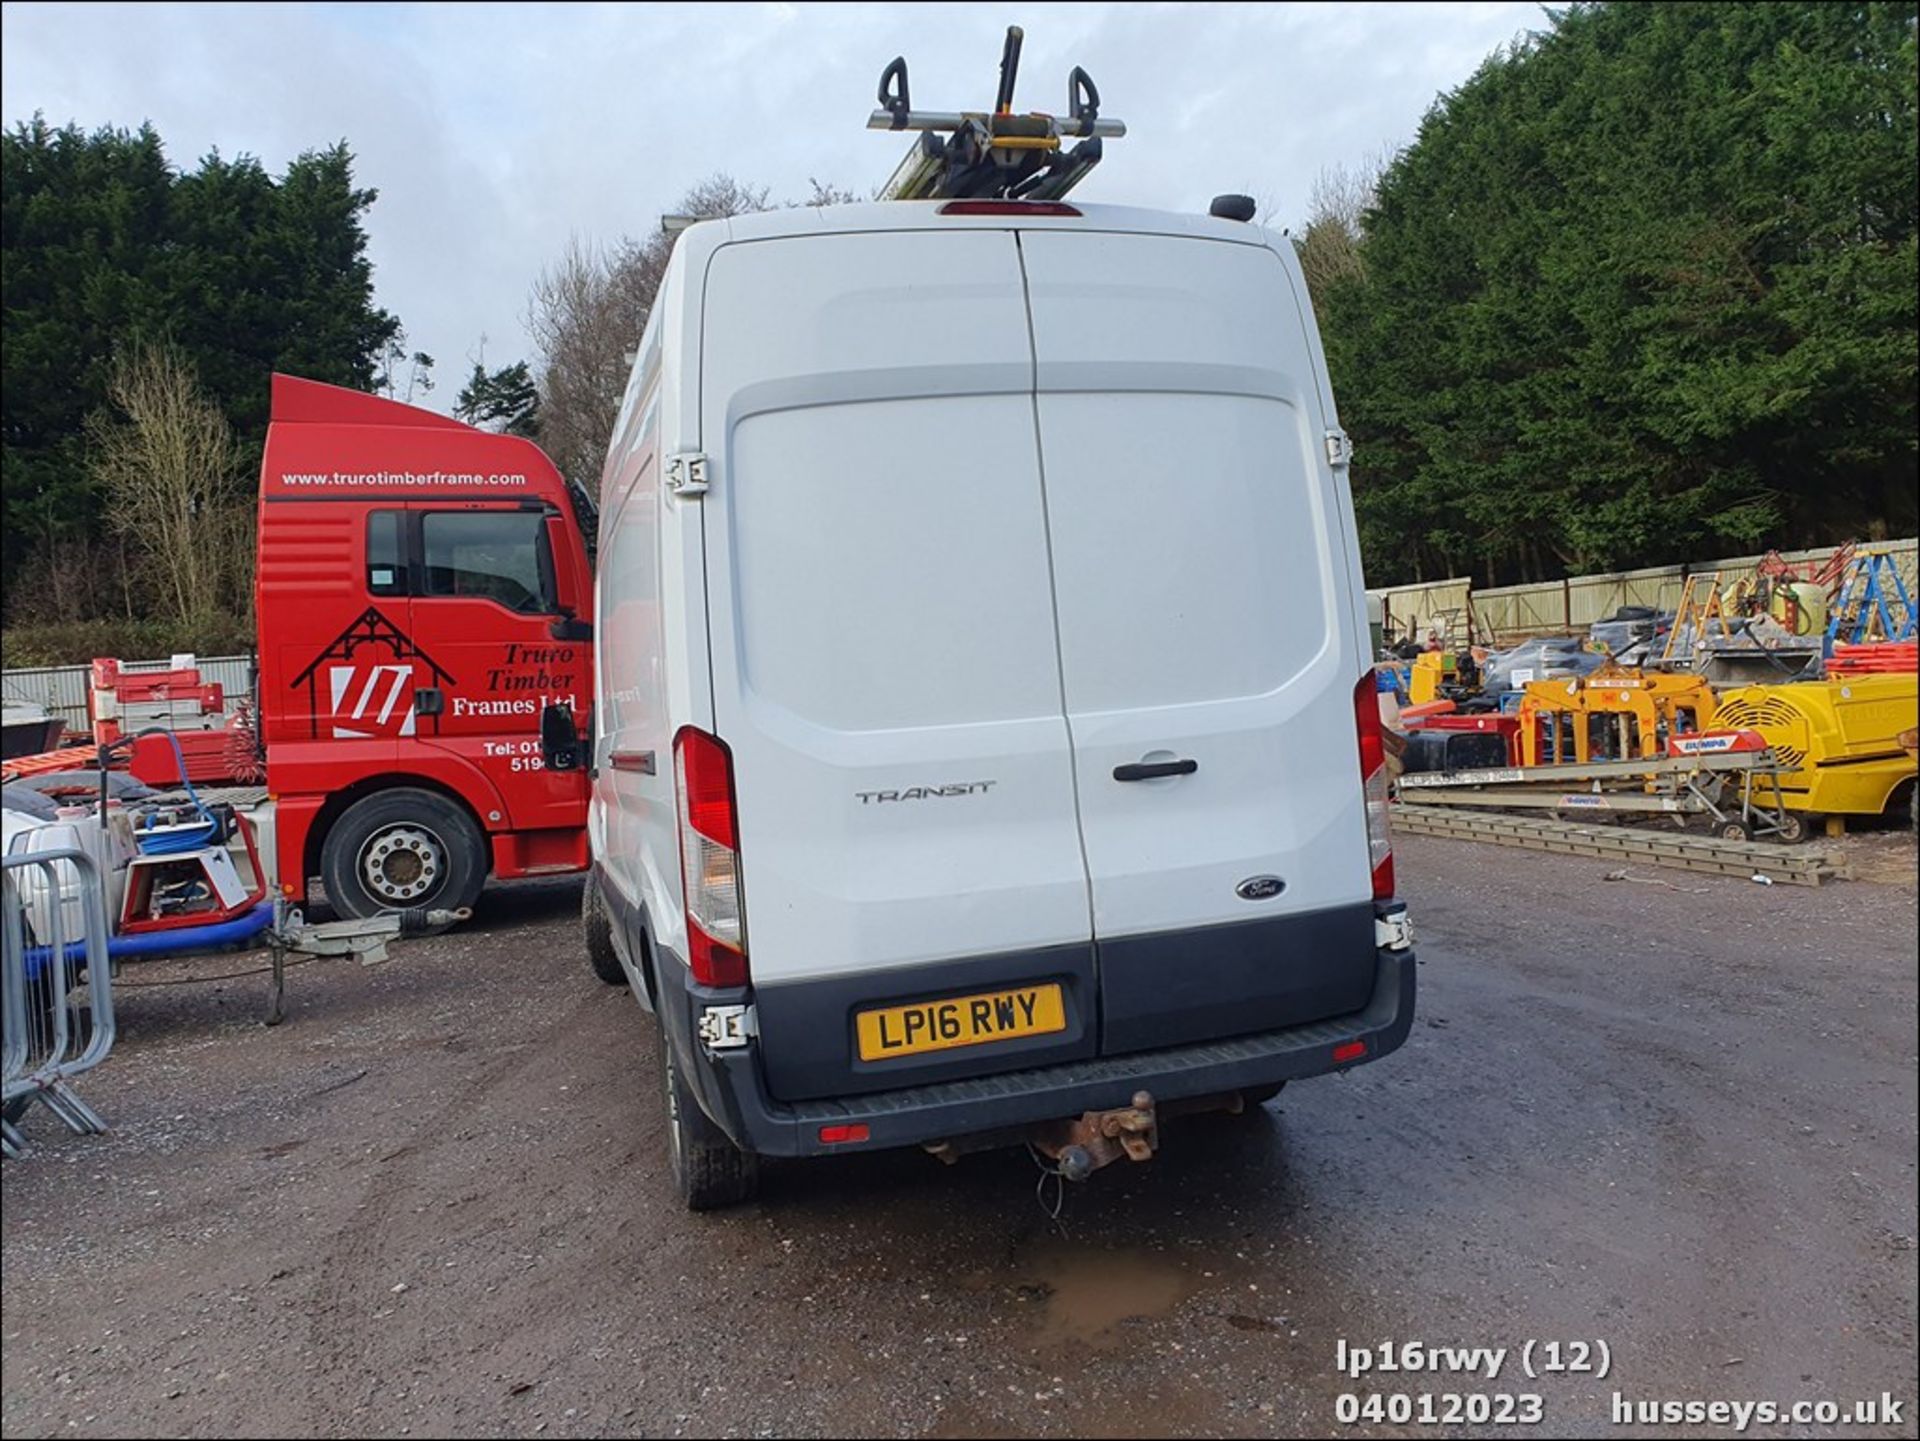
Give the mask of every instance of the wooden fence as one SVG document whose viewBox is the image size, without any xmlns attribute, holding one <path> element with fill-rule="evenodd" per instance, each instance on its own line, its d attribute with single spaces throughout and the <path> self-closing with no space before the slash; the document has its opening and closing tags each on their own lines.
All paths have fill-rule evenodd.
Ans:
<svg viewBox="0 0 1920 1441">
<path fill-rule="evenodd" d="M 1716 572 L 1729 582 L 1753 573 L 1763 556 L 1749 556 L 1588 576 L 1526 585 L 1473 590 L 1468 579 L 1458 578 L 1371 591 L 1381 602 L 1387 636 L 1404 639 L 1410 632 L 1423 639 L 1434 629 L 1449 646 L 1471 641 L 1501 646 L 1530 636 L 1582 633 L 1595 622 L 1610 617 L 1623 605 L 1649 606 L 1661 611 L 1677 608 L 1687 575 Z M 1858 552 L 1891 555 L 1911 596 L 1920 588 L 1916 570 L 1920 547 L 1911 539 L 1861 543 Z M 1821 561 L 1833 553 L 1831 547 L 1782 553 L 1791 562 Z"/>
</svg>

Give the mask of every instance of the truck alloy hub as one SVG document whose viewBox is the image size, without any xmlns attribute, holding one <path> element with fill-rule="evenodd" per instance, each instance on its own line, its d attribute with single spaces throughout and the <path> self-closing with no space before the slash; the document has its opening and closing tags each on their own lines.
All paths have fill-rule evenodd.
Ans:
<svg viewBox="0 0 1920 1441">
<path fill-rule="evenodd" d="M 445 852 L 437 836 L 420 826 L 398 824 L 382 829 L 369 838 L 361 853 L 360 871 L 369 892 L 384 901 L 396 904 L 410 903 L 434 889 L 445 869 Z"/>
</svg>

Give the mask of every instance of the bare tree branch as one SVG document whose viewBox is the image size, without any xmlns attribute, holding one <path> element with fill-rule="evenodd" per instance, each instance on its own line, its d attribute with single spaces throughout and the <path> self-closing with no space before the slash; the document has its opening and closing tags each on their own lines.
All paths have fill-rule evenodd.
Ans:
<svg viewBox="0 0 1920 1441">
<path fill-rule="evenodd" d="M 539 357 L 541 445 L 565 475 L 595 493 L 632 363 L 631 356 L 639 344 L 676 237 L 661 231 L 639 241 L 626 237 L 608 246 L 572 238 L 559 258 L 540 273 L 532 290 L 526 322 Z M 768 188 L 746 185 L 725 174 L 715 174 L 688 190 L 673 213 L 697 219 L 716 219 L 768 208 Z M 846 193 L 815 183 L 813 203 L 833 203 Z"/>
<path fill-rule="evenodd" d="M 243 594 L 251 572 L 250 505 L 238 478 L 241 457 L 224 414 L 204 395 L 190 362 L 171 345 L 134 345 L 117 353 L 106 392 L 113 411 L 96 413 L 86 425 L 92 474 L 106 495 L 109 522 L 149 558 L 156 570 L 155 581 L 179 621 L 195 621 L 217 614 L 224 594 Z"/>
<path fill-rule="evenodd" d="M 1370 155 L 1354 168 L 1338 163 L 1323 168 L 1315 178 L 1310 191 L 1308 219 L 1296 242 L 1311 295 L 1318 301 L 1329 287 L 1364 275 L 1362 250 L 1366 212 L 1373 206 L 1379 180 L 1391 158 L 1383 151 Z"/>
</svg>

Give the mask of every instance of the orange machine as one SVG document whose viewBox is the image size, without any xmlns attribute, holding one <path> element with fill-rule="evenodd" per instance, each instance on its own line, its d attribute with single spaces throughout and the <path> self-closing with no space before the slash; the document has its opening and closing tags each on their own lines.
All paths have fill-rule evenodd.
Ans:
<svg viewBox="0 0 1920 1441">
<path fill-rule="evenodd" d="M 1699 731 L 1711 722 L 1715 707 L 1713 693 L 1705 678 L 1689 673 L 1646 672 L 1609 664 L 1587 676 L 1528 682 L 1519 708 L 1522 765 L 1663 756 L 1671 737 Z"/>
</svg>

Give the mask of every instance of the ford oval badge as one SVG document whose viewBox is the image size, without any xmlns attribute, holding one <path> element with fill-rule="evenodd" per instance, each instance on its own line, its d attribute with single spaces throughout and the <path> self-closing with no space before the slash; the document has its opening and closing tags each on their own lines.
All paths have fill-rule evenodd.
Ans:
<svg viewBox="0 0 1920 1441">
<path fill-rule="evenodd" d="M 1261 875 L 1248 878 L 1239 883 L 1235 889 L 1237 895 L 1248 901 L 1259 901 L 1269 899 L 1280 894 L 1284 889 L 1285 883 L 1280 877 L 1269 875 Z"/>
</svg>

